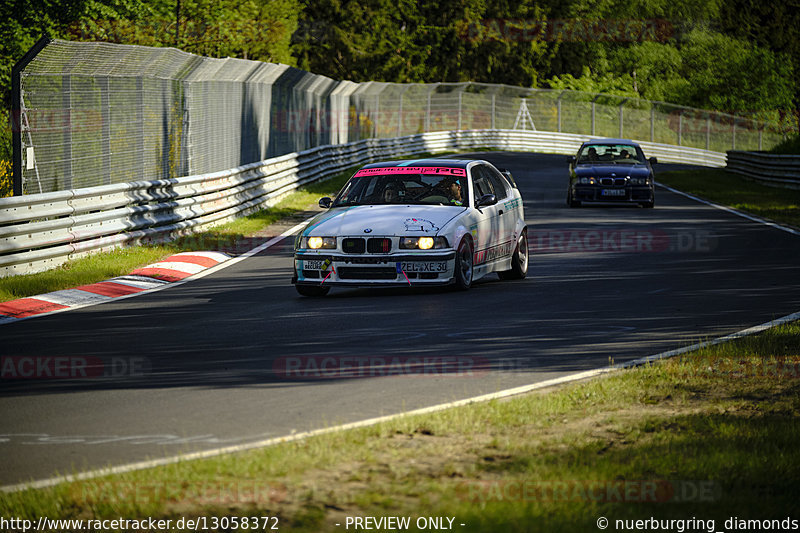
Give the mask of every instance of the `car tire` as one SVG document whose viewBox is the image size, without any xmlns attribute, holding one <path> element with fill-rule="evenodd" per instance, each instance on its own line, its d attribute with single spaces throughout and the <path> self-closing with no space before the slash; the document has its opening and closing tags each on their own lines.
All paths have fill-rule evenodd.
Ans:
<svg viewBox="0 0 800 533">
<path fill-rule="evenodd" d="M 529 256 L 528 251 L 527 228 L 525 228 L 519 236 L 515 250 L 512 256 L 511 266 L 512 268 L 506 271 L 501 271 L 497 274 L 501 280 L 520 280 L 526 277 L 528 269 L 528 262 Z"/>
<path fill-rule="evenodd" d="M 643 208 L 654 208 L 655 202 L 653 201 L 649 202 L 645 202 L 641 204 Z"/>
<path fill-rule="evenodd" d="M 459 290 L 467 290 L 471 287 L 474 273 L 473 254 L 473 245 L 471 239 L 465 236 L 461 240 L 458 246 L 455 259 L 455 271 L 454 275 L 455 281 L 455 288 Z"/>
<path fill-rule="evenodd" d="M 317 286 L 301 285 L 295 285 L 297 292 L 301 295 L 307 297 L 323 297 L 327 295 L 330 290 L 330 287 Z"/>
</svg>

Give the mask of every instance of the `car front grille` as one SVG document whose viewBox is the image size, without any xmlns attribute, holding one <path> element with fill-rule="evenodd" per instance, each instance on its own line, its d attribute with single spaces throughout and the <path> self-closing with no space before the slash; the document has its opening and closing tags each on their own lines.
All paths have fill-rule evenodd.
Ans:
<svg viewBox="0 0 800 533">
<path fill-rule="evenodd" d="M 626 182 L 626 178 L 622 177 L 606 177 L 599 180 L 601 185 L 606 186 L 620 187 L 624 186 Z"/>
<path fill-rule="evenodd" d="M 351 238 L 342 239 L 342 252 L 349 254 L 362 254 L 366 252 L 371 253 L 389 253 L 392 249 L 392 243 L 390 238 L 371 238 L 367 239 L 361 238 Z"/>
<path fill-rule="evenodd" d="M 387 253 L 391 251 L 391 239 L 387 238 L 370 238 L 367 242 L 367 251 L 370 253 Z"/>
<path fill-rule="evenodd" d="M 342 249 L 344 253 L 356 254 L 360 254 L 364 253 L 366 248 L 365 244 L 365 240 L 362 238 L 345 238 L 342 242 Z"/>
</svg>

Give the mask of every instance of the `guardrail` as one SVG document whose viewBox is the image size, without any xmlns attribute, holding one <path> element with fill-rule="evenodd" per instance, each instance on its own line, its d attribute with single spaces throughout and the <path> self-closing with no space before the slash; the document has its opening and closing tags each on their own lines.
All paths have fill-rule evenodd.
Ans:
<svg viewBox="0 0 800 533">
<path fill-rule="evenodd" d="M 140 243 L 161 242 L 252 213 L 274 204 L 282 197 L 302 185 L 330 177 L 350 167 L 370 161 L 383 160 L 428 152 L 458 151 L 480 148 L 571 154 L 590 136 L 558 133 L 511 130 L 470 130 L 454 132 L 434 132 L 395 138 L 369 139 L 341 145 L 330 145 L 290 154 L 219 172 L 163 180 L 143 181 L 0 199 L 0 276 L 42 271 L 87 254 Z M 651 143 L 640 143 L 647 155 L 658 157 L 660 161 L 715 166 L 725 166 L 726 154 L 698 149 Z"/>
<path fill-rule="evenodd" d="M 766 154 L 768 153 L 737 151 L 727 151 L 728 156 L 726 170 L 740 174 L 772 186 L 796 189 L 800 189 L 800 156 L 794 155 Z"/>
</svg>

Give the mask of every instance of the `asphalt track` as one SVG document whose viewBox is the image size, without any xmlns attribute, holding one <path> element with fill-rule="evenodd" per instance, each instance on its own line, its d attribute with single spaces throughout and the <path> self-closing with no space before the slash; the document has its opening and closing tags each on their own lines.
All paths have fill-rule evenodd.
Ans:
<svg viewBox="0 0 800 533">
<path fill-rule="evenodd" d="M 501 282 L 493 274 L 465 293 L 436 290 L 333 290 L 327 299 L 299 298 L 291 284 L 291 237 L 253 257 L 191 283 L 134 298 L 0 326 L 0 357 L 101 361 L 119 376 L 75 379 L 0 380 L 0 485 L 253 441 L 418 408 L 518 386 L 676 348 L 697 341 L 729 334 L 800 310 L 799 237 L 659 189 L 656 208 L 596 207 L 569 209 L 564 205 L 566 181 L 565 157 L 493 152 L 477 155 L 512 171 L 523 193 L 532 253 L 528 279 L 520 282 Z M 403 364 L 423 361 L 423 368 L 404 366 L 392 376 L 372 376 L 369 366 L 350 374 L 335 371 L 324 377 L 311 366 L 326 356 L 350 366 L 394 358 Z M 437 363 L 441 357 L 454 357 L 455 366 Z M 286 376 L 286 367 L 306 373 Z M 678 165 L 656 165 L 656 173 Z"/>
</svg>

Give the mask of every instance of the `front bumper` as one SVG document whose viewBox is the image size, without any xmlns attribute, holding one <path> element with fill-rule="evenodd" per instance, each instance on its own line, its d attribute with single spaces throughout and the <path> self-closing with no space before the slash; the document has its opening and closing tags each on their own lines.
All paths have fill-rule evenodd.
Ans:
<svg viewBox="0 0 800 533">
<path fill-rule="evenodd" d="M 583 202 L 614 203 L 640 203 L 653 202 L 654 198 L 654 192 L 652 188 L 647 186 L 632 186 L 612 188 L 594 185 L 574 185 L 572 189 L 572 196 L 573 200 Z"/>
<path fill-rule="evenodd" d="M 391 286 L 416 286 L 447 285 L 454 281 L 455 250 L 438 250 L 429 252 L 414 254 L 405 253 L 391 254 L 363 254 L 353 255 L 307 251 L 297 251 L 294 256 L 294 275 L 292 280 L 293 284 L 316 286 L 384 287 Z"/>
</svg>

